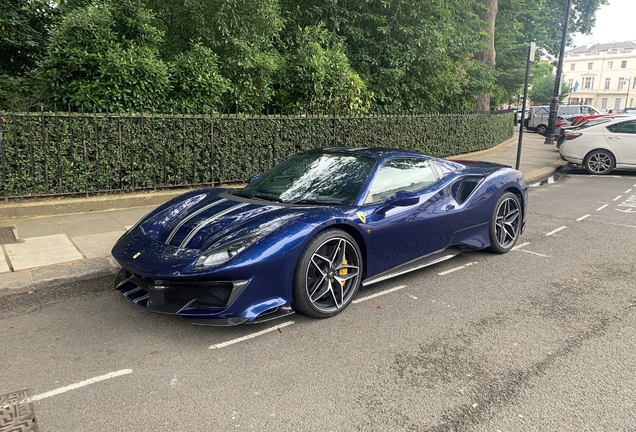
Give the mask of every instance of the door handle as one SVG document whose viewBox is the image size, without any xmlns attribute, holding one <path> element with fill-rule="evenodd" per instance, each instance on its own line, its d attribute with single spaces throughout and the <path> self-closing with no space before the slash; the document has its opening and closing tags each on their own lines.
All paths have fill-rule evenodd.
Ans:
<svg viewBox="0 0 636 432">
<path fill-rule="evenodd" d="M 449 211 L 454 209 L 455 207 L 455 205 L 453 204 L 448 204 L 445 209 L 447 210 L 445 211 Z"/>
</svg>

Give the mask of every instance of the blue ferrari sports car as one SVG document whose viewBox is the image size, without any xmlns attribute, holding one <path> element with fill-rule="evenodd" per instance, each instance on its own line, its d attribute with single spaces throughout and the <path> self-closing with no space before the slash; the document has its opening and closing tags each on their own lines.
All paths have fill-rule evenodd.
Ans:
<svg viewBox="0 0 636 432">
<path fill-rule="evenodd" d="M 116 278 L 115 287 L 136 304 L 154 312 L 177 315 L 195 324 L 224 326 L 267 321 L 296 311 L 315 318 L 326 318 L 336 315 L 349 305 L 361 285 L 368 285 L 451 258 L 464 250 L 486 249 L 495 253 L 506 253 L 514 247 L 525 225 L 528 190 L 522 173 L 503 165 L 485 162 L 444 160 L 409 151 L 381 148 L 323 148 L 298 154 L 286 160 L 239 189 L 209 188 L 188 192 L 156 208 L 121 237 L 111 252 L 122 268 Z"/>
</svg>

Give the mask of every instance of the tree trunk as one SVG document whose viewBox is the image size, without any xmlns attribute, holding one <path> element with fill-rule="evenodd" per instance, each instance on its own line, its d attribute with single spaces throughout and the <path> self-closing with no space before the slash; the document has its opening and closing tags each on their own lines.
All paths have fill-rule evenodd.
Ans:
<svg viewBox="0 0 636 432">
<path fill-rule="evenodd" d="M 494 70 L 496 62 L 496 54 L 494 41 L 495 29 L 495 25 L 498 9 L 498 0 L 479 0 L 479 2 L 486 6 L 487 10 L 478 10 L 477 13 L 481 19 L 485 24 L 484 28 L 489 36 L 485 42 L 487 46 L 485 50 L 475 55 L 476 60 L 481 61 Z M 488 93 L 483 93 L 478 96 L 476 103 L 476 108 L 477 112 L 485 112 L 490 111 L 490 99 L 491 95 Z"/>
</svg>

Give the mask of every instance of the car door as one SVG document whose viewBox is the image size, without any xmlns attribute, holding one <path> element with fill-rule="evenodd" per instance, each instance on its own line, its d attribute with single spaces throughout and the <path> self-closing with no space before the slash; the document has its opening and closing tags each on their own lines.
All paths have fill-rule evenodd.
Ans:
<svg viewBox="0 0 636 432">
<path fill-rule="evenodd" d="M 369 274 L 376 274 L 435 251 L 446 248 L 449 244 L 456 227 L 459 216 L 458 204 L 451 192 L 451 184 L 445 180 L 441 170 L 434 162 L 424 158 L 394 158 L 384 162 L 379 168 L 370 186 L 365 202 L 366 225 L 371 231 L 371 250 L 368 256 Z M 416 204 L 408 206 L 387 208 L 386 202 L 399 191 L 411 192 L 419 198 Z"/>
<path fill-rule="evenodd" d="M 619 164 L 636 165 L 636 120 L 629 120 L 606 127 L 604 133 L 607 141 L 614 151 L 616 158 L 616 163 Z"/>
</svg>

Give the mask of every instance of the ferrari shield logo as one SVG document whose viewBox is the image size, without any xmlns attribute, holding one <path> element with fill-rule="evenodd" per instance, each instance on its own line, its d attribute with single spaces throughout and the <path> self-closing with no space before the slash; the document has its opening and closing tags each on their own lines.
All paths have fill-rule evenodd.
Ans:
<svg viewBox="0 0 636 432">
<path fill-rule="evenodd" d="M 362 223 L 366 223 L 366 217 L 364 213 L 362 212 L 358 212 L 357 215 Z"/>
<path fill-rule="evenodd" d="M 136 252 L 138 253 L 134 254 L 132 258 L 134 259 L 138 258 L 141 254 L 140 252 Z"/>
</svg>

